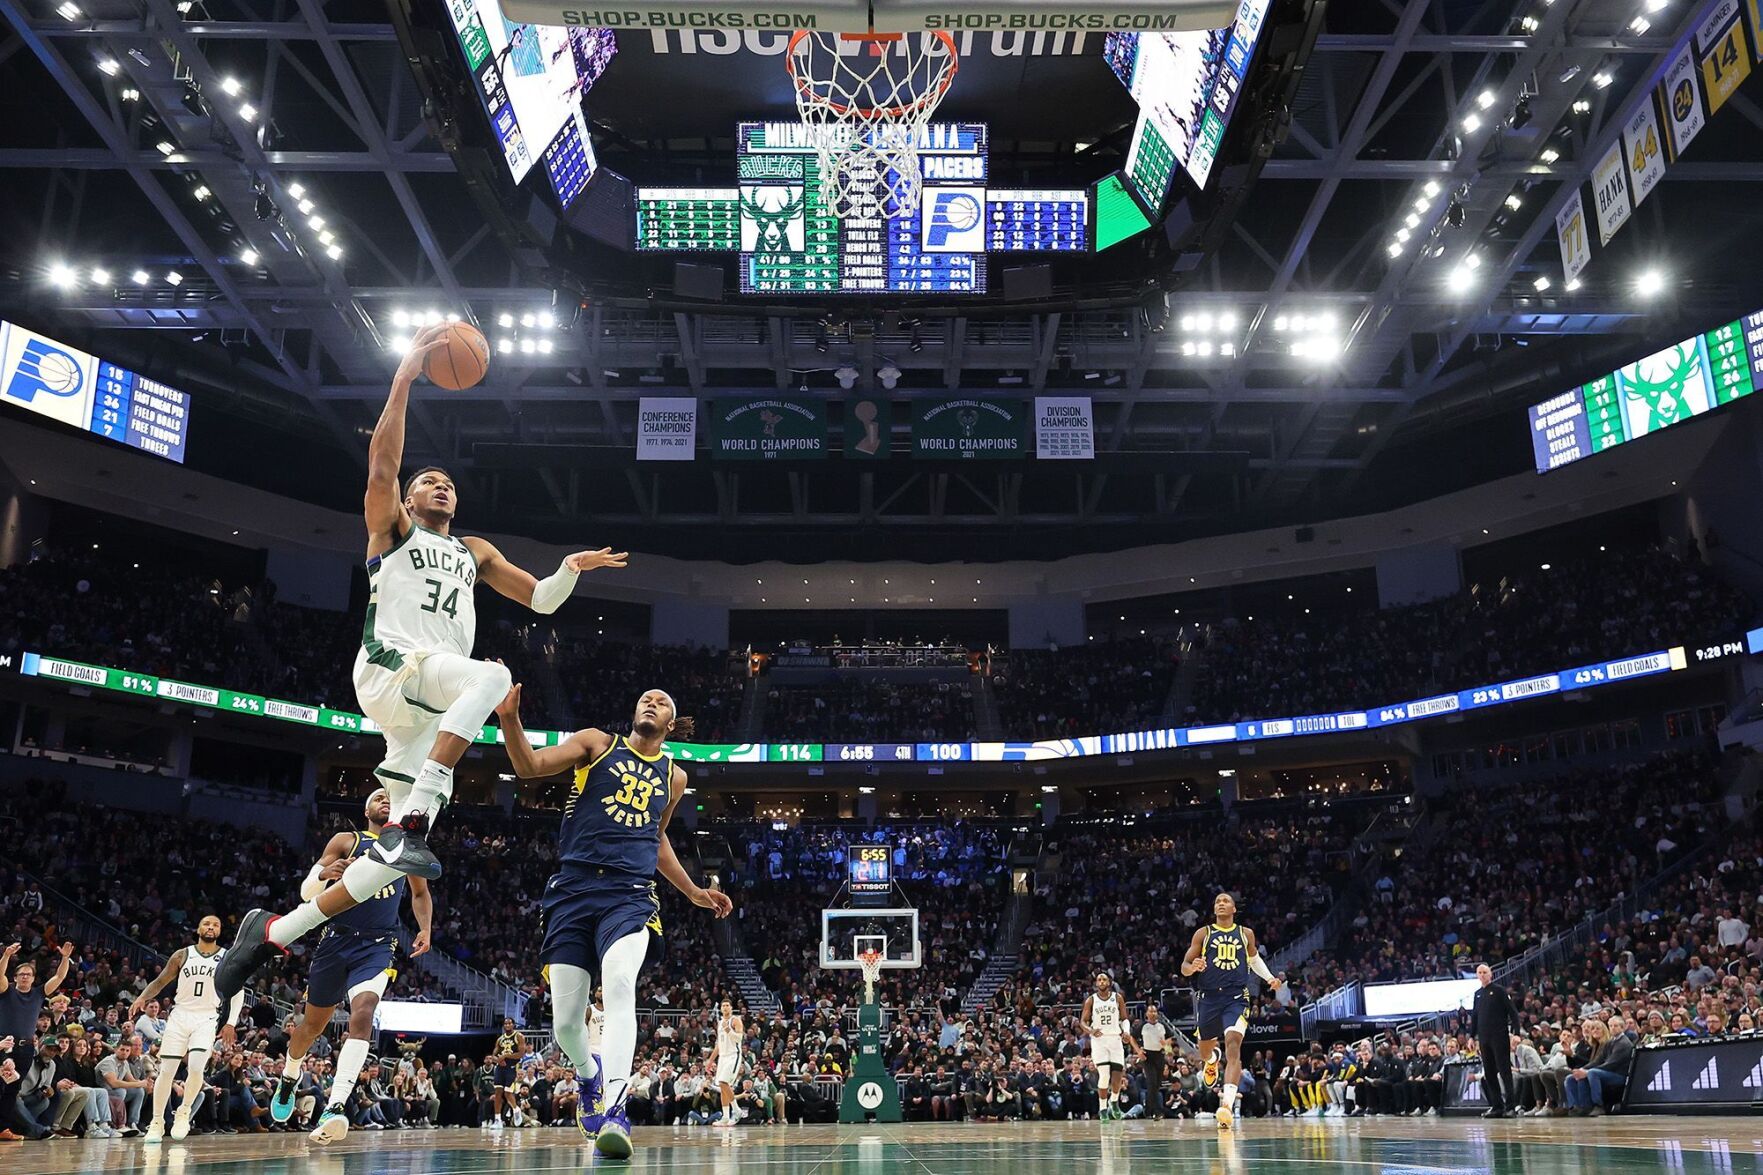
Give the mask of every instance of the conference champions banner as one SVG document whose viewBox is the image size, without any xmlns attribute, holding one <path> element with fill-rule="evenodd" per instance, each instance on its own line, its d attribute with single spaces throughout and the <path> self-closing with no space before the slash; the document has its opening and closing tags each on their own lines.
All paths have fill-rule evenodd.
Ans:
<svg viewBox="0 0 1763 1175">
<path fill-rule="evenodd" d="M 1035 413 L 1036 457 L 1043 460 L 1094 459 L 1094 420 L 1091 398 L 1086 396 L 1050 396 L 1035 398 Z"/>
<path fill-rule="evenodd" d="M 710 427 L 712 457 L 717 460 L 732 460 L 823 459 L 827 452 L 827 417 L 824 403 L 815 400 L 768 398 L 726 398 L 712 401 Z"/>
<path fill-rule="evenodd" d="M 695 457 L 697 402 L 694 397 L 644 397 L 640 400 L 636 457 L 637 461 L 692 461 Z"/>
<path fill-rule="evenodd" d="M 1014 459 L 1023 457 L 1027 452 L 1028 424 L 1022 400 L 961 398 L 943 401 L 915 401 L 912 428 L 912 456 L 923 459 Z"/>
</svg>

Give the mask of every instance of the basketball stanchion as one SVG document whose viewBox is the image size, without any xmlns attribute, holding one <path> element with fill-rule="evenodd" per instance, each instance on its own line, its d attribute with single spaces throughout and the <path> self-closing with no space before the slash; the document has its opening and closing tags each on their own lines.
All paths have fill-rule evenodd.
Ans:
<svg viewBox="0 0 1763 1175">
<path fill-rule="evenodd" d="M 858 1043 L 849 1080 L 845 1084 L 839 1119 L 841 1123 L 862 1123 L 872 1118 L 877 1122 L 900 1122 L 902 1117 L 896 1082 L 887 1069 L 881 1053 L 881 1010 L 876 998 L 875 984 L 881 973 L 883 957 L 880 951 L 867 950 L 857 956 L 864 982 L 864 999 L 858 1010 Z"/>
</svg>

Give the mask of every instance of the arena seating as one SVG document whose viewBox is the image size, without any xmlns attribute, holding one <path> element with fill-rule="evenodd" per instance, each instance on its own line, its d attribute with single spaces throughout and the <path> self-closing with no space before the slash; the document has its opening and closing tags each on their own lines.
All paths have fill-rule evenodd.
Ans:
<svg viewBox="0 0 1763 1175">
<path fill-rule="evenodd" d="M 1012 738 L 1048 739 L 1143 729 L 1164 725 L 1163 717 L 1180 658 L 1172 642 L 1135 638 L 1057 650 L 1015 650 L 1006 664 L 994 670 L 994 683 L 1004 730 Z"/>
<path fill-rule="evenodd" d="M 818 686 L 771 686 L 767 691 L 762 735 L 766 741 L 849 742 L 894 741 L 970 741 L 975 735 L 971 687 L 965 682 L 905 683 L 871 679 L 855 679 Z"/>
<path fill-rule="evenodd" d="M 1344 615 L 1335 614 L 1224 623 L 1211 628 L 1188 722 L 1211 722 L 1328 712 L 1417 698 L 1436 693 L 1704 639 L 1731 639 L 1751 613 L 1752 603 L 1705 568 L 1659 548 L 1609 552 L 1474 586 L 1456 597 L 1427 604 Z"/>
</svg>

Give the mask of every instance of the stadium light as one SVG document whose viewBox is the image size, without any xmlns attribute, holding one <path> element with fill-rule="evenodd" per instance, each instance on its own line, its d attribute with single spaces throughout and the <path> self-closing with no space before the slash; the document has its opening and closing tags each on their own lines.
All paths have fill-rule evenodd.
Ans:
<svg viewBox="0 0 1763 1175">
<path fill-rule="evenodd" d="M 243 103 L 238 109 L 238 113 L 241 118 L 248 123 L 254 123 L 257 113 L 253 105 L 249 103 Z"/>
<path fill-rule="evenodd" d="M 193 197 L 200 202 L 205 201 L 210 198 L 212 194 L 211 189 L 204 185 L 198 185 L 192 192 Z"/>
<path fill-rule="evenodd" d="M 529 355 L 534 354 L 536 350 L 536 346 L 534 340 L 527 338 L 519 340 L 519 349 L 522 354 Z"/>
<path fill-rule="evenodd" d="M 514 318 L 512 314 L 508 312 L 502 312 L 498 318 L 498 325 L 504 328 L 512 328 L 514 325 Z"/>
<path fill-rule="evenodd" d="M 1635 280 L 1634 287 L 1637 294 L 1644 298 L 1654 297 L 1663 292 L 1665 285 L 1665 276 L 1662 271 L 1655 267 L 1650 267 L 1639 274 Z"/>
<path fill-rule="evenodd" d="M 115 59 L 106 57 L 107 58 L 100 58 L 97 63 L 100 70 L 108 76 L 116 76 L 120 69 L 120 65 Z"/>
<path fill-rule="evenodd" d="M 254 267 L 258 265 L 259 260 L 259 256 L 255 250 L 247 246 L 241 249 L 239 256 L 239 260 L 245 265 L 249 267 Z"/>
<path fill-rule="evenodd" d="M 1474 112 L 1470 112 L 1461 119 L 1462 130 L 1466 134 L 1474 134 L 1479 130 L 1482 124 L 1480 116 Z"/>
<path fill-rule="evenodd" d="M 392 353 L 402 355 L 409 350 L 412 342 L 411 338 L 403 336 L 397 336 L 388 341 L 388 348 Z"/>
<path fill-rule="evenodd" d="M 1651 29 L 1651 22 L 1643 16 L 1636 16 L 1631 22 L 1629 26 L 1630 31 L 1637 35 L 1643 35 Z"/>
<path fill-rule="evenodd" d="M 1464 293 L 1473 286 L 1474 277 L 1473 270 L 1465 264 L 1460 264 L 1449 272 L 1447 276 L 1447 286 L 1453 293 Z"/>
<path fill-rule="evenodd" d="M 1403 251 L 1403 243 L 1399 241 L 1392 241 L 1387 248 L 1388 255 L 1392 258 L 1399 256 Z"/>
<path fill-rule="evenodd" d="M 61 4 L 57 9 L 57 13 L 66 20 L 71 22 L 78 21 L 82 15 L 81 10 L 70 0 Z"/>
<path fill-rule="evenodd" d="M 342 259 L 343 254 L 343 250 L 341 246 L 333 243 L 326 251 L 328 257 L 334 261 Z"/>
<path fill-rule="evenodd" d="M 243 88 L 236 78 L 228 76 L 224 78 L 221 83 L 220 87 L 224 94 L 230 97 L 237 97 Z"/>
<path fill-rule="evenodd" d="M 1595 87 L 1601 90 L 1609 87 L 1613 82 L 1613 75 L 1607 67 L 1594 74 L 1592 80 Z"/>
<path fill-rule="evenodd" d="M 1552 285 L 1551 279 L 1546 275 L 1538 275 L 1532 284 L 1536 292 L 1541 293 L 1546 292 Z"/>
<path fill-rule="evenodd" d="M 70 266 L 63 262 L 56 262 L 50 266 L 49 279 L 52 284 L 61 289 L 71 289 L 79 285 L 79 278 L 77 272 Z"/>
<path fill-rule="evenodd" d="M 150 274 L 146 270 L 137 269 L 131 276 L 131 280 L 137 285 L 144 286 L 150 282 L 151 278 Z"/>
<path fill-rule="evenodd" d="M 1485 89 L 1478 94 L 1476 98 L 1476 104 L 1480 109 L 1485 110 L 1491 107 L 1496 100 L 1496 92 L 1492 89 Z"/>
<path fill-rule="evenodd" d="M 399 308 L 394 310 L 391 317 L 393 325 L 400 329 L 405 329 L 409 327 L 410 323 L 410 315 L 405 309 Z"/>
<path fill-rule="evenodd" d="M 93 284 L 99 286 L 109 285 L 111 281 L 111 275 L 109 271 L 101 267 L 94 267 L 90 272 L 90 279 Z"/>
<path fill-rule="evenodd" d="M 184 279 L 182 274 L 174 269 L 166 273 L 165 279 L 168 284 L 174 287 L 180 287 Z"/>
<path fill-rule="evenodd" d="M 1551 147 L 1545 149 L 1539 154 L 1539 161 L 1546 165 L 1551 165 L 1555 163 L 1559 160 L 1560 156 L 1558 151 Z"/>
<path fill-rule="evenodd" d="M 302 200 L 305 196 L 305 189 L 300 183 L 296 182 L 288 185 L 287 190 L 289 196 L 296 200 Z"/>
<path fill-rule="evenodd" d="M 505 354 L 509 354 L 513 352 L 514 348 L 514 344 L 512 339 L 506 336 L 498 337 L 497 344 L 498 353 Z"/>
<path fill-rule="evenodd" d="M 537 344 L 537 348 L 540 354 L 551 354 L 553 350 L 553 343 L 551 339 L 547 338 L 541 338 Z"/>
</svg>

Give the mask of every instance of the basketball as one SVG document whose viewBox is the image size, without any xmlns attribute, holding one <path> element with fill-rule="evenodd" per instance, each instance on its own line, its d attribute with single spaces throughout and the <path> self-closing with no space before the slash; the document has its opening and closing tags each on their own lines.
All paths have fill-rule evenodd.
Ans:
<svg viewBox="0 0 1763 1175">
<path fill-rule="evenodd" d="M 457 391 L 473 387 L 482 380 L 487 371 L 489 356 L 489 345 L 483 334 L 473 325 L 462 322 L 449 324 L 446 339 L 446 346 L 430 355 L 425 362 L 424 373 L 431 382 L 442 389 Z"/>
</svg>

